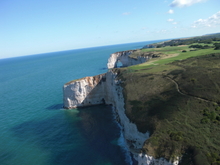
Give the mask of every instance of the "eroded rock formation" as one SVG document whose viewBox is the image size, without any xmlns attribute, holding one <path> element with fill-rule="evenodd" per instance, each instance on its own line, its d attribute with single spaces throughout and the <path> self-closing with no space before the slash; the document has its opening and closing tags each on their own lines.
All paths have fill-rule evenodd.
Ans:
<svg viewBox="0 0 220 165">
<path fill-rule="evenodd" d="M 130 50 L 128 51 L 124 51 L 118 52 L 111 54 L 108 60 L 108 61 L 107 65 L 108 69 L 117 68 L 117 64 L 120 62 L 122 65 L 122 67 L 126 67 L 128 66 L 140 64 L 145 62 L 149 60 L 150 56 L 139 56 L 136 58 L 132 58 L 128 55 L 130 55 L 138 50 Z"/>
<path fill-rule="evenodd" d="M 105 83 L 106 83 L 106 74 L 102 74 L 100 75 L 99 75 L 91 77 L 87 77 L 77 80 L 75 80 L 65 84 L 63 89 L 64 99 L 64 107 L 67 108 L 72 108 L 84 106 L 88 106 L 93 105 L 100 104 L 104 103 L 104 92 L 105 90 L 103 89 L 105 85 L 102 84 Z"/>
</svg>

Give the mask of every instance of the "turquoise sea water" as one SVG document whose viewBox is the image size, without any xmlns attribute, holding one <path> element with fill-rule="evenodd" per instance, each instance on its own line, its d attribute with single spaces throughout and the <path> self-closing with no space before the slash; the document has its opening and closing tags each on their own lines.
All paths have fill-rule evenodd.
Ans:
<svg viewBox="0 0 220 165">
<path fill-rule="evenodd" d="M 129 163 L 125 161 L 126 157 L 119 143 L 120 129 L 113 120 L 111 107 L 103 105 L 79 109 L 65 110 L 62 107 L 62 88 L 65 83 L 71 80 L 103 73 L 107 71 L 106 66 L 109 55 L 117 51 L 140 48 L 147 44 L 153 43 L 154 41 L 98 47 L 58 52 L 4 59 L 0 60 L 0 161 L 0 165 L 123 165 Z"/>
</svg>

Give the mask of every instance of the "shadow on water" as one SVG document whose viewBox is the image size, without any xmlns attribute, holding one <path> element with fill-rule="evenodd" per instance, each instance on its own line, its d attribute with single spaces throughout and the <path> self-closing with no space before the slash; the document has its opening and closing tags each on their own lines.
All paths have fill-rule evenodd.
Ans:
<svg viewBox="0 0 220 165">
<path fill-rule="evenodd" d="M 50 159 L 48 164 L 55 165 L 84 165 L 88 164 L 93 165 L 103 165 L 107 164 L 116 165 L 123 165 L 127 164 L 124 162 L 125 158 L 119 146 L 113 143 L 119 136 L 119 129 L 116 124 L 112 122 L 112 115 L 110 107 L 104 106 L 96 106 L 94 107 L 78 109 L 79 111 L 78 113 L 68 110 L 65 111 L 61 114 L 52 117 L 45 120 L 37 121 L 31 121 L 25 122 L 12 128 L 13 133 L 19 138 L 19 140 L 37 144 L 42 150 L 49 151 L 51 155 Z M 53 110 L 53 108 L 58 106 L 51 106 Z"/>
<path fill-rule="evenodd" d="M 63 104 L 55 104 L 46 108 L 48 110 L 59 110 L 63 108 Z"/>
<path fill-rule="evenodd" d="M 7 152 L 3 151 L 5 152 L 0 152 L 0 164 L 2 165 L 6 164 L 5 165 L 10 163 L 7 162 L 15 157 L 15 155 L 13 152 L 9 152 L 5 151 Z"/>
<path fill-rule="evenodd" d="M 125 165 L 126 163 L 124 162 L 125 158 L 124 154 L 122 152 L 121 148 L 117 145 L 117 141 L 115 141 L 119 138 L 120 134 L 120 131 L 116 123 L 113 122 L 113 116 L 111 108 L 111 106 L 101 105 L 100 106 L 87 108 L 81 108 L 80 107 L 78 116 L 82 119 L 82 121 L 79 126 L 80 128 L 81 133 L 88 142 L 90 147 L 95 151 L 100 154 L 100 156 L 104 158 L 108 158 L 111 163 L 117 165 L 115 164 Z M 101 113 L 99 112 L 102 111 Z"/>
<path fill-rule="evenodd" d="M 100 70 L 107 70 L 109 68 L 106 67 L 102 67 L 104 68 L 100 68 Z"/>
</svg>

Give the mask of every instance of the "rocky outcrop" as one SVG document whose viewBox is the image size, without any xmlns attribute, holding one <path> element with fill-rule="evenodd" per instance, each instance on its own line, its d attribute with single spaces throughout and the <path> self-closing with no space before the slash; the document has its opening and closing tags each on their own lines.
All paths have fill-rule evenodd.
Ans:
<svg viewBox="0 0 220 165">
<path fill-rule="evenodd" d="M 108 71 L 107 73 L 91 77 L 87 77 L 67 83 L 65 84 L 63 89 L 64 95 L 64 108 L 73 108 L 77 107 L 95 105 L 104 103 L 108 104 L 112 104 L 116 115 L 119 122 L 123 131 L 122 132 L 126 142 L 125 146 L 130 153 L 132 153 L 133 157 L 138 163 L 138 165 L 148 165 L 155 162 L 155 165 L 177 165 L 178 161 L 173 163 L 169 162 L 162 158 L 160 159 L 155 159 L 151 156 L 141 153 L 141 149 L 145 141 L 149 138 L 149 132 L 143 133 L 139 132 L 135 124 L 130 122 L 130 121 L 126 115 L 124 107 L 125 107 L 124 102 L 125 104 L 123 93 L 123 89 L 121 86 L 121 81 L 117 78 L 117 74 L 112 71 Z M 133 164 L 132 162 L 129 164 Z"/>
<path fill-rule="evenodd" d="M 128 51 L 124 51 L 118 52 L 111 54 L 108 60 L 108 61 L 107 65 L 108 69 L 117 68 L 117 64 L 120 62 L 122 65 L 122 67 L 126 67 L 128 66 L 140 64 L 145 62 L 149 60 L 150 56 L 138 56 L 137 58 L 133 58 L 128 55 L 130 55 L 136 51 L 138 50 L 130 50 Z"/>
</svg>

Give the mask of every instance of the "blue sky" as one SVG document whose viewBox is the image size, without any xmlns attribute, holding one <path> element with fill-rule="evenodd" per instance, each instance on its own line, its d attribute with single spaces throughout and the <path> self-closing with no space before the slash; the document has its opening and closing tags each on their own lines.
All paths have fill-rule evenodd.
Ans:
<svg viewBox="0 0 220 165">
<path fill-rule="evenodd" d="M 73 49 L 106 45 L 163 39 L 183 37 L 194 36 L 212 33 L 220 32 L 220 1 L 218 0 L 129 0 L 113 0 L 109 1 L 93 0 L 83 0 L 79 1 L 73 0 L 0 0 L 0 58 L 12 57 Z"/>
</svg>

